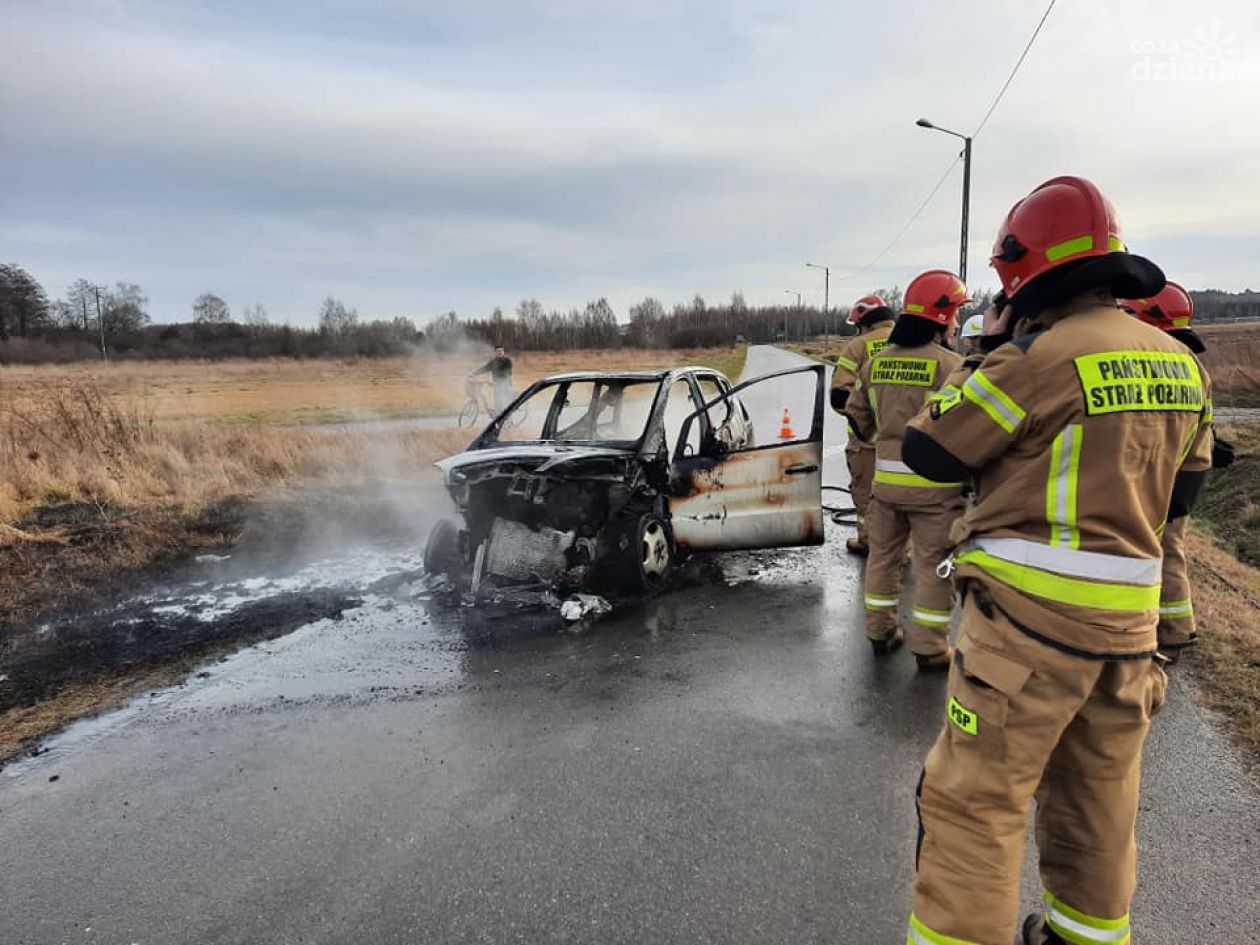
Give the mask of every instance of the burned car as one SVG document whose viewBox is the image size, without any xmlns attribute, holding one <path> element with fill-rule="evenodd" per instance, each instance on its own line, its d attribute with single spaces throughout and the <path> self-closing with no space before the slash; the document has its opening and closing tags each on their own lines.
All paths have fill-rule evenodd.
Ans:
<svg viewBox="0 0 1260 945">
<path fill-rule="evenodd" d="M 426 570 L 446 573 L 477 589 L 484 583 L 549 583 L 564 586 L 614 586 L 641 592 L 662 586 L 681 553 L 820 544 L 823 539 L 821 487 L 824 369 L 819 365 L 775 373 L 733 387 L 727 377 L 709 368 L 689 367 L 652 372 L 574 373 L 549 377 L 530 386 L 462 452 L 437 463 L 460 517 L 436 524 L 425 549 Z M 786 423 L 790 404 L 802 423 L 799 437 Z"/>
</svg>

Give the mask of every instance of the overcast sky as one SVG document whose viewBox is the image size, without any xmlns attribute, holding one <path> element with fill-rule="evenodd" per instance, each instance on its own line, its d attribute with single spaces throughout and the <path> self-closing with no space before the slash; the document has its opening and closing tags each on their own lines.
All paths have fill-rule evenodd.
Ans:
<svg viewBox="0 0 1260 945">
<path fill-rule="evenodd" d="M 832 303 L 845 304 L 874 287 L 904 283 L 923 267 L 956 266 L 960 167 L 892 250 L 868 269 L 954 158 L 957 140 L 913 125 L 920 115 L 963 132 L 974 131 L 1045 8 L 1046 0 L 889 0 L 879 3 L 826 0 L 622 0 L 0 0 L 0 259 L 25 265 L 56 298 L 74 278 L 141 283 L 156 321 L 187 319 L 195 295 L 212 289 L 238 310 L 261 301 L 275 318 L 307 324 L 330 292 L 369 317 L 485 314 L 530 295 L 562 308 L 605 294 L 620 314 L 646 293 L 673 301 L 742 291 L 751 303 L 781 302 L 790 289 L 822 302 L 822 278 L 805 261 L 833 266 Z M 1060 0 L 1027 61 L 975 146 L 970 255 L 973 287 L 994 284 L 986 256 L 1008 205 L 1037 183 L 1062 172 L 1091 176 L 1117 204 L 1129 243 L 1190 287 L 1260 288 L 1260 11 L 1254 1 Z"/>
</svg>

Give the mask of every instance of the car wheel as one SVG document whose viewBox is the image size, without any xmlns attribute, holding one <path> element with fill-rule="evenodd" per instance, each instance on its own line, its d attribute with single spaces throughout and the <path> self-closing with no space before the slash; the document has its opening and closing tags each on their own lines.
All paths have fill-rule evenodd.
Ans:
<svg viewBox="0 0 1260 945">
<path fill-rule="evenodd" d="M 652 512 L 631 518 L 624 533 L 622 546 L 625 582 L 629 589 L 639 592 L 650 592 L 658 590 L 667 584 L 672 571 L 675 557 L 675 548 L 667 523 L 659 516 Z"/>
<path fill-rule="evenodd" d="M 424 550 L 423 561 L 424 568 L 427 574 L 439 574 L 444 573 L 456 578 L 464 567 L 459 545 L 459 529 L 457 524 L 449 518 L 438 519 L 429 533 Z"/>
</svg>

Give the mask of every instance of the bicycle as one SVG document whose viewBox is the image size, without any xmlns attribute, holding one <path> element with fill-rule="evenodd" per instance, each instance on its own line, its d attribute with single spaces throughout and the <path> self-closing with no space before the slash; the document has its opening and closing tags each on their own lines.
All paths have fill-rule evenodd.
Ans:
<svg viewBox="0 0 1260 945">
<path fill-rule="evenodd" d="M 499 412 L 491 403 L 485 393 L 489 382 L 470 379 L 465 382 L 467 400 L 461 409 L 457 419 L 458 427 L 468 427 L 476 423 L 478 417 L 483 411 L 488 419 L 494 418 Z M 514 428 L 521 425 L 527 419 L 527 410 L 521 405 L 505 421 L 505 426 Z"/>
</svg>

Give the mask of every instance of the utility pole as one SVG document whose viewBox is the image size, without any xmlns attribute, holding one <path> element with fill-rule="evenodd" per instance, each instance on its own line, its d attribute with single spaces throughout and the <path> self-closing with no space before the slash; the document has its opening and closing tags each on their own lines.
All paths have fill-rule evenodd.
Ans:
<svg viewBox="0 0 1260 945">
<path fill-rule="evenodd" d="M 960 248 L 960 254 L 959 277 L 965 285 L 967 278 L 967 263 L 969 216 L 969 200 L 971 172 L 972 136 L 965 137 L 964 162 L 964 179 L 962 200 Z"/>
<path fill-rule="evenodd" d="M 824 305 L 823 312 L 824 344 L 825 348 L 829 343 L 829 279 L 830 271 L 829 266 L 821 266 L 817 264 L 809 263 L 805 263 L 808 268 L 822 269 L 824 272 Z"/>
<path fill-rule="evenodd" d="M 960 244 L 959 277 L 965 284 L 967 276 L 967 252 L 969 221 L 969 198 L 971 174 L 972 137 L 939 126 L 924 118 L 920 118 L 915 123 L 920 127 L 940 131 L 963 140 L 964 177 L 962 199 Z"/>
<path fill-rule="evenodd" d="M 100 335 L 100 340 L 102 359 L 107 361 L 107 356 L 105 336 L 105 328 L 101 305 L 100 294 L 101 287 L 94 285 L 90 287 L 94 290 Z"/>
</svg>

